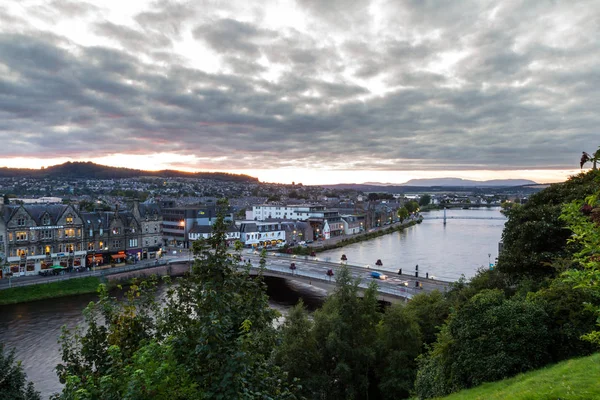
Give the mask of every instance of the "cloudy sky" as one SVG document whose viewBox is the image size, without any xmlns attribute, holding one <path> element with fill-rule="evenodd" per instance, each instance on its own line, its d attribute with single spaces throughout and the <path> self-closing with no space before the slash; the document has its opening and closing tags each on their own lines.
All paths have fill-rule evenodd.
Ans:
<svg viewBox="0 0 600 400">
<path fill-rule="evenodd" d="M 529 178 L 542 182 L 561 180 L 578 169 L 581 151 L 594 152 L 600 144 L 600 5 L 599 1 L 472 1 L 382 0 L 140 1 L 2 0 L 0 10 L 0 166 L 42 167 L 70 160 L 89 160 L 110 165 L 149 169 L 219 170 L 249 173 L 265 181 L 320 183 L 379 181 L 400 183 L 410 178 L 452 176 L 476 179 L 501 178 Z"/>
</svg>

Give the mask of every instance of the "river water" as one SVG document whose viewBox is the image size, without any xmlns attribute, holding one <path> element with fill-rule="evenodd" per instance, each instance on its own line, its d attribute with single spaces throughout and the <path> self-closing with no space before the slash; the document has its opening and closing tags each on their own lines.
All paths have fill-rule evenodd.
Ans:
<svg viewBox="0 0 600 400">
<path fill-rule="evenodd" d="M 349 264 L 374 266 L 377 259 L 381 259 L 384 265 L 380 268 L 395 272 L 402 267 L 404 273 L 413 273 L 417 264 L 422 275 L 426 273 L 442 279 L 455 280 L 462 274 L 468 277 L 472 276 L 478 268 L 488 264 L 488 259 L 494 260 L 504 224 L 504 220 L 488 219 L 502 217 L 498 209 L 447 210 L 447 217 L 476 217 L 481 219 L 448 219 L 445 227 L 442 220 L 430 219 L 405 230 L 353 245 L 319 254 L 319 258 L 339 261 L 342 254 L 346 254 Z M 54 369 L 60 361 L 60 349 L 57 342 L 63 325 L 73 328 L 83 322 L 81 314 L 87 304 L 97 298 L 91 294 L 0 307 L 0 341 L 10 348 L 15 348 L 17 359 L 21 360 L 28 377 L 45 398 L 62 389 Z M 274 280 L 268 281 L 270 305 L 284 314 L 301 296 L 309 307 L 314 309 L 322 302 L 324 294 L 316 289 L 298 283 Z M 442 216 L 441 210 L 428 213 L 431 217 Z"/>
<path fill-rule="evenodd" d="M 374 266 L 379 258 L 384 265 L 376 268 L 396 273 L 401 267 L 403 273 L 414 274 L 417 264 L 420 276 L 430 275 L 443 280 L 455 281 L 463 274 L 468 278 L 473 276 L 479 268 L 488 266 L 489 262 L 493 263 L 498 254 L 498 244 L 501 238 L 505 220 L 499 208 L 475 208 L 467 210 L 455 209 L 447 210 L 447 222 L 444 226 L 442 219 L 426 219 L 444 216 L 442 211 L 432 211 L 424 214 L 425 219 L 422 223 L 392 234 L 382 236 L 372 240 L 317 254 L 319 258 L 331 261 L 340 261 L 342 254 L 346 255 L 348 264 Z"/>
</svg>

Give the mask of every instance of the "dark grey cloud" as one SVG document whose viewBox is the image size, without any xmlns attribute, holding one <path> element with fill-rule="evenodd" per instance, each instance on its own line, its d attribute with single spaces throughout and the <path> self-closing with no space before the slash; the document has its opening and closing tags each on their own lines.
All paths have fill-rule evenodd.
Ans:
<svg viewBox="0 0 600 400">
<path fill-rule="evenodd" d="M 27 18 L 13 10 L 0 12 L 0 55 L 0 157 L 23 156 L 48 157 L 92 157 L 118 152 L 136 154 L 163 152 L 198 156 L 203 168 L 235 169 L 325 165 L 341 169 L 523 169 L 576 167 L 579 152 L 597 147 L 598 105 L 600 101 L 600 42 L 591 39 L 599 34 L 599 7 L 569 7 L 559 3 L 501 2 L 390 2 L 377 9 L 382 2 L 298 1 L 305 23 L 277 25 L 262 19 L 266 14 L 233 2 L 223 9 L 209 2 L 198 8 L 192 3 L 157 3 L 132 15 L 131 23 L 112 21 L 103 10 L 68 2 L 52 3 L 53 18 L 87 18 L 91 40 L 83 43 L 61 31 L 27 25 Z M 209 47 L 211 55 L 200 52 Z"/>
</svg>

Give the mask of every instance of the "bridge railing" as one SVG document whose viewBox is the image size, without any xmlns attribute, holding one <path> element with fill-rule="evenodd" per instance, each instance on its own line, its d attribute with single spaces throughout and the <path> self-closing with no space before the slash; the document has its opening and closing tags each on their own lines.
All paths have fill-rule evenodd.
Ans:
<svg viewBox="0 0 600 400">
<path fill-rule="evenodd" d="M 331 277 L 326 277 L 322 274 L 310 271 L 298 270 L 291 272 L 287 269 L 283 267 L 273 266 L 266 266 L 265 269 L 272 272 L 277 272 L 278 274 L 296 278 L 300 277 L 313 279 L 317 281 L 335 284 L 335 278 Z M 378 285 L 378 292 L 390 295 L 397 297 L 401 297 L 411 299 L 415 293 L 414 289 L 399 284 L 397 287 L 393 287 Z M 367 289 L 373 280 L 366 280 L 361 278 L 358 286 L 363 289 Z M 253 268 L 258 268 L 258 266 L 253 266 Z"/>
</svg>

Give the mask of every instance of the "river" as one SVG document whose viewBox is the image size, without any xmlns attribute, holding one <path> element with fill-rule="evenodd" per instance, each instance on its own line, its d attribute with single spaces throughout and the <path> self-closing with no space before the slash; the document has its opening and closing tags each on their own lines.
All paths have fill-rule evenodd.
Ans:
<svg viewBox="0 0 600 400">
<path fill-rule="evenodd" d="M 498 247 L 505 221 L 498 207 L 494 208 L 453 209 L 447 210 L 447 222 L 445 226 L 442 219 L 426 219 L 444 216 L 442 211 L 432 211 L 423 214 L 425 218 L 422 223 L 398 232 L 337 249 L 318 253 L 318 258 L 333 261 L 340 261 L 342 254 L 346 254 L 348 264 L 374 266 L 379 258 L 384 265 L 377 268 L 396 273 L 401 267 L 404 273 L 414 274 L 417 264 L 420 276 L 430 275 L 443 280 L 455 281 L 463 274 L 468 278 L 473 276 L 479 268 L 488 266 L 489 261 L 493 263 L 498 254 Z"/>
<path fill-rule="evenodd" d="M 349 264 L 374 266 L 377 259 L 381 259 L 384 265 L 380 268 L 394 272 L 403 267 L 403 273 L 413 273 L 417 264 L 422 275 L 428 273 L 441 279 L 455 280 L 462 274 L 469 277 L 488 262 L 488 252 L 492 261 L 497 257 L 497 248 L 504 224 L 504 220 L 476 219 L 448 219 L 447 224 L 437 219 L 425 219 L 422 223 L 404 230 L 368 241 L 319 254 L 320 259 L 340 260 L 341 254 L 346 254 Z M 81 314 L 86 305 L 97 297 L 91 294 L 0 307 L 0 339 L 7 347 L 16 349 L 17 359 L 21 360 L 28 377 L 45 398 L 62 389 L 54 369 L 60 361 L 60 349 L 57 342 L 63 324 L 72 328 L 83 321 Z M 271 279 L 268 283 L 271 306 L 284 314 L 301 296 L 312 310 L 317 307 L 323 299 L 323 293 L 306 285 Z M 447 217 L 502 218 L 499 209 L 447 210 Z M 443 211 L 432 211 L 427 216 L 434 217 L 443 215 Z"/>
</svg>

